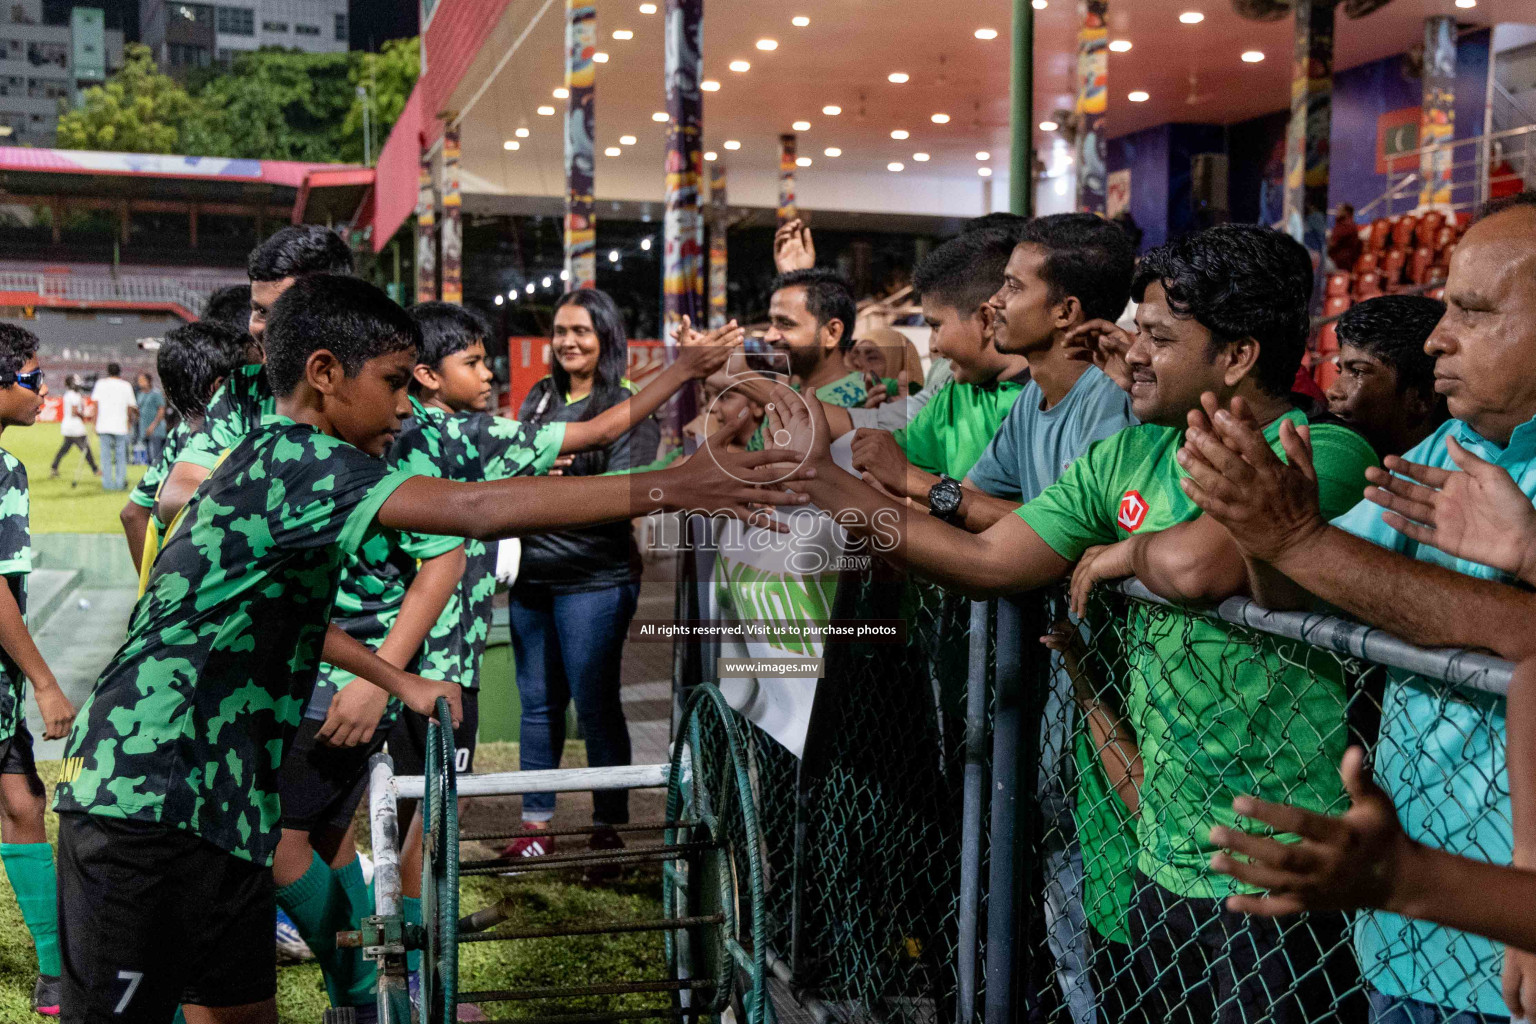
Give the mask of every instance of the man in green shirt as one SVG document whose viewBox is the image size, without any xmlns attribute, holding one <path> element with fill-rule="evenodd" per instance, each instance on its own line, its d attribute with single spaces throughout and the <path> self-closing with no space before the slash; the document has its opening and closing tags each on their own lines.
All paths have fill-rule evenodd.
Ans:
<svg viewBox="0 0 1536 1024">
<path fill-rule="evenodd" d="M 1224 911 L 1219 900 L 1242 887 L 1208 871 L 1210 820 L 1241 828 L 1229 805 L 1237 793 L 1270 794 L 1313 809 L 1336 808 L 1343 797 L 1334 767 L 1345 746 L 1344 691 L 1336 669 L 1295 665 L 1270 645 L 1240 646 L 1226 627 L 1181 611 L 1143 610 L 1133 616 L 1127 719 L 1135 731 L 1146 766 L 1137 827 L 1137 902 L 1127 910 L 1133 943 L 1142 950 L 1143 987 L 1163 989 L 1197 1021 L 1304 1021 L 1345 1013 L 1337 993 L 1350 992 L 1358 972 L 1344 944 L 1345 920 L 1316 914 L 1304 928 L 1279 928 Z M 1288 396 L 1307 338 L 1312 272 L 1307 252 L 1286 236 L 1252 226 L 1222 226 L 1193 235 L 1147 254 L 1135 277 L 1138 335 L 1121 350 L 1111 324 L 1095 328 L 1097 357 L 1113 376 L 1130 379 L 1133 411 L 1141 423 L 1096 444 L 1040 495 L 978 535 L 923 517 L 902 517 L 902 539 L 885 555 L 964 593 L 984 597 L 1040 588 L 1065 579 L 1075 562 L 1097 547 L 1166 530 L 1166 545 L 1134 544 L 1157 570 L 1193 568 L 1193 575 L 1242 574 L 1242 557 L 1231 542 L 1216 543 L 1179 483 L 1185 474 L 1176 458 L 1186 417 L 1210 391 L 1225 403 L 1242 396 L 1276 447 L 1280 423 L 1306 421 Z M 796 485 L 855 534 L 878 539 L 895 504 L 864 484 L 831 470 L 818 411 L 781 402 L 791 445 L 810 447 L 815 479 Z M 1359 500 L 1374 455 L 1366 441 L 1345 428 L 1320 424 L 1311 431 L 1323 507 L 1343 511 Z"/>
</svg>

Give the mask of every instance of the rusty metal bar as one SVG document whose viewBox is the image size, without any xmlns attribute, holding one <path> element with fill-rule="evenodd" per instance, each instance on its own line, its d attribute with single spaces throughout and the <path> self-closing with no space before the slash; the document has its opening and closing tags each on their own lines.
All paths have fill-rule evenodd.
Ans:
<svg viewBox="0 0 1536 1024">
<path fill-rule="evenodd" d="M 699 926 L 724 924 L 724 914 L 716 914 L 707 916 L 587 925 L 568 928 L 537 929 L 518 932 L 495 931 L 471 934 L 460 934 L 459 943 L 474 942 L 505 941 L 531 939 L 673 930 Z"/>
<path fill-rule="evenodd" d="M 718 843 L 691 843 L 668 846 L 646 847 L 607 852 L 569 855 L 551 855 L 523 858 L 498 858 L 493 860 L 466 862 L 460 866 L 460 875 L 481 875 L 544 870 L 555 870 L 599 864 L 639 863 L 674 860 L 694 854 L 710 852 L 718 849 Z"/>
<path fill-rule="evenodd" d="M 663 831 L 670 828 L 693 828 L 700 824 L 696 821 L 680 821 L 680 822 L 634 823 L 624 825 L 573 827 L 554 829 L 522 829 L 512 832 L 465 833 L 460 836 L 460 842 L 541 837 L 558 837 L 588 835 L 601 831 L 624 833 Z"/>
<path fill-rule="evenodd" d="M 694 991 L 715 988 L 716 984 L 713 979 L 705 980 L 695 979 L 606 983 L 588 986 L 539 988 L 515 990 L 489 990 L 459 993 L 459 1004 L 492 1002 L 576 998 L 588 996 L 632 994 L 637 993 Z"/>
</svg>

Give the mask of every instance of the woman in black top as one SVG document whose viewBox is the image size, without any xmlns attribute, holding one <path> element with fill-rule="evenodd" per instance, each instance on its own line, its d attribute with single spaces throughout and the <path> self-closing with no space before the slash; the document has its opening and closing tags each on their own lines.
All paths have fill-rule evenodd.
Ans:
<svg viewBox="0 0 1536 1024">
<path fill-rule="evenodd" d="M 520 753 L 522 770 L 558 768 L 565 737 L 565 706 L 574 699 L 591 766 L 628 765 L 632 751 L 619 693 L 622 645 L 638 599 L 641 564 L 629 522 L 523 538 L 520 571 L 510 597 L 510 620 L 522 708 Z M 586 420 L 629 397 L 633 389 L 624 376 L 627 365 L 627 339 L 621 316 L 609 296 L 592 288 L 566 293 L 556 305 L 551 375 L 534 385 L 518 417 L 537 429 L 547 423 Z M 656 459 L 660 427 L 648 418 L 607 448 L 575 456 L 565 475 L 594 475 L 646 465 Z M 593 794 L 594 825 L 609 826 L 628 823 L 628 793 L 613 791 Z M 554 817 L 554 794 L 534 794 L 523 797 L 523 821 L 534 829 Z M 506 851 L 512 857 L 545 854 L 553 849 L 551 838 L 521 839 Z M 595 850 L 622 846 L 617 833 L 599 828 L 589 843 Z"/>
</svg>

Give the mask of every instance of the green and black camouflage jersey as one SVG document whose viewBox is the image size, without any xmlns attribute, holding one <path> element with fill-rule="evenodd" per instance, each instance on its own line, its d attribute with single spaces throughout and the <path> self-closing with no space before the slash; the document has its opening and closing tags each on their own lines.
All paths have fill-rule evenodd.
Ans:
<svg viewBox="0 0 1536 1024">
<path fill-rule="evenodd" d="M 852 372 L 843 377 L 818 387 L 813 394 L 825 404 L 843 408 L 861 408 L 868 397 L 863 375 L 858 372 Z M 761 451 L 765 446 L 765 420 L 749 439 L 746 447 L 748 451 Z M 886 379 L 886 385 L 889 392 L 895 394 L 897 387 L 897 382 Z M 800 391 L 800 384 L 791 384 L 795 391 Z"/>
<path fill-rule="evenodd" d="M 129 499 L 133 503 L 145 508 L 153 509 L 158 490 L 178 460 L 178 454 L 194 430 L 183 420 L 178 422 L 166 435 L 160 459 L 153 465 L 147 467 L 143 476 L 130 494 Z"/>
<path fill-rule="evenodd" d="M 225 381 L 211 399 L 201 429 L 191 432 L 175 458 L 175 463 L 188 462 L 211 471 L 224 451 L 231 449 L 260 424 L 265 417 L 276 413 L 276 403 L 263 365 L 249 364 L 238 369 Z"/>
<path fill-rule="evenodd" d="M 89 813 L 183 828 L 240 858 L 270 864 L 279 836 L 278 770 L 312 690 L 343 564 L 376 530 L 375 515 L 391 493 L 410 475 L 308 426 L 274 415 L 237 445 L 199 488 L 163 548 L 132 616 L 127 637 L 82 706 L 70 734 L 54 808 L 62 813 Z"/>
<path fill-rule="evenodd" d="M 464 542 L 459 538 L 376 530 L 363 543 L 355 554 L 347 559 L 338 588 L 332 622 L 354 638 L 376 651 L 394 626 L 407 591 L 414 580 L 420 563 L 453 550 Z M 353 674 L 323 661 L 305 712 L 307 718 L 323 720 L 336 693 L 356 678 Z M 398 714 L 401 704 L 391 697 L 380 723 L 386 727 Z M 406 665 L 408 670 L 416 673 L 419 657 Z"/>
<path fill-rule="evenodd" d="M 412 416 L 406 420 L 389 457 L 394 466 L 418 475 L 429 475 L 462 482 L 476 482 L 547 473 L 559 455 L 566 424 L 554 422 L 536 431 L 516 421 L 484 413 L 449 413 L 422 405 L 412 398 Z M 489 633 L 495 584 L 496 545 L 474 540 L 465 540 L 466 573 L 423 645 L 418 672 L 429 678 L 458 682 L 470 690 L 478 687 L 480 667 Z"/>
<path fill-rule="evenodd" d="M 31 569 L 28 478 L 25 466 L 9 452 L 0 450 L 0 572 L 24 616 L 26 609 L 27 579 Z M 0 647 L 0 747 L 9 742 L 25 718 L 25 677 L 9 654 Z"/>
</svg>

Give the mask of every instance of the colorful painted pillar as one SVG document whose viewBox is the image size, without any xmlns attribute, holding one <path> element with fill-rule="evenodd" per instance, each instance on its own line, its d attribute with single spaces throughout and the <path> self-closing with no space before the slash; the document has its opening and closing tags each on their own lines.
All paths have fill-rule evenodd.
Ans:
<svg viewBox="0 0 1536 1024">
<path fill-rule="evenodd" d="M 703 0 L 666 0 L 665 45 L 665 90 L 669 117 L 666 161 L 663 268 L 663 338 L 670 340 L 685 314 L 696 326 L 704 323 L 702 188 L 703 177 L 701 64 L 702 55 Z"/>
<path fill-rule="evenodd" d="M 596 246 L 594 200 L 595 64 L 592 58 L 596 48 L 596 14 L 594 4 L 567 0 L 565 86 L 568 91 L 566 121 L 565 158 L 567 195 L 564 238 L 567 290 L 596 287 Z"/>
<path fill-rule="evenodd" d="M 1106 210 L 1107 178 L 1107 142 L 1106 135 L 1108 51 L 1107 0 L 1085 0 L 1080 6 L 1083 19 L 1078 35 L 1078 66 L 1076 107 L 1079 123 L 1075 148 L 1076 184 L 1076 206 L 1079 211 L 1104 215 Z"/>
<path fill-rule="evenodd" d="M 444 115 L 446 122 L 443 143 L 443 163 L 442 186 L 443 220 L 440 231 L 442 272 L 441 294 L 442 301 L 459 304 L 463 301 L 462 278 L 462 236 L 460 170 L 460 129 L 455 111 Z"/>
<path fill-rule="evenodd" d="M 1034 164 L 1033 69 L 1034 9 L 1030 0 L 1013 0 L 1011 70 L 1010 119 L 1011 138 L 1009 163 L 1010 185 L 1010 212 L 1024 216 L 1033 214 L 1033 195 Z M 983 189 L 987 197 L 983 212 L 991 212 L 990 187 L 991 179 L 985 179 Z"/>
<path fill-rule="evenodd" d="M 436 277 L 437 266 L 435 198 L 433 184 L 432 164 L 424 133 L 419 136 L 420 154 L 418 200 L 416 208 L 417 230 L 416 261 L 416 302 L 434 301 L 438 297 Z"/>
<path fill-rule="evenodd" d="M 717 162 L 711 166 L 710 185 L 709 261 L 708 286 L 709 325 L 713 328 L 723 326 L 727 321 L 728 289 L 728 249 L 727 245 L 728 215 L 727 169 Z"/>
<path fill-rule="evenodd" d="M 1308 247 L 1320 262 L 1326 246 L 1334 37 L 1334 0 L 1296 0 L 1291 109 L 1286 148 L 1283 214 L 1287 232 Z"/>
<path fill-rule="evenodd" d="M 1455 135 L 1454 108 L 1457 67 L 1457 38 L 1456 19 L 1451 16 L 1436 16 L 1426 19 L 1425 25 L 1421 120 L 1418 143 L 1420 148 L 1438 144 L 1446 147 L 1420 154 L 1420 206 L 1426 206 L 1451 203 L 1454 152 L 1450 145 Z"/>
<path fill-rule="evenodd" d="M 781 145 L 779 179 L 779 205 L 777 215 L 777 223 L 781 225 L 800 216 L 796 200 L 797 135 L 793 134 L 785 134 L 780 136 Z"/>
</svg>

